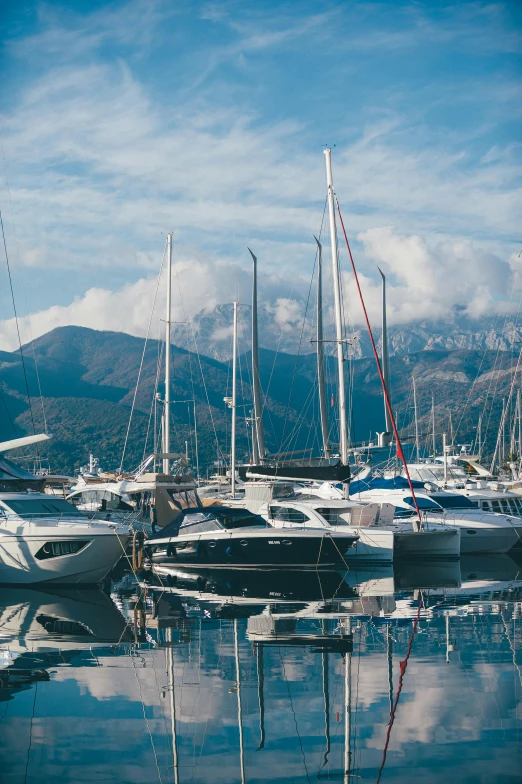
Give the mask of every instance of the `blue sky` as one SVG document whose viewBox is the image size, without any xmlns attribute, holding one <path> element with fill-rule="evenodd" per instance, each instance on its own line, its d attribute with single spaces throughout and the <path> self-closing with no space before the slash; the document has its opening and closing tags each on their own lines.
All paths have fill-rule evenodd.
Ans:
<svg viewBox="0 0 522 784">
<path fill-rule="evenodd" d="M 314 259 L 313 233 L 319 232 L 325 196 L 323 147 L 333 144 L 335 182 L 371 309 L 378 308 L 377 263 L 389 274 L 391 321 L 408 321 L 422 316 L 443 317 L 460 305 L 472 315 L 497 312 L 520 297 L 520 230 L 522 5 L 517 2 L 371 2 L 162 2 L 158 1 L 38 3 L 2 2 L 2 142 L 4 155 L 0 199 L 20 313 L 30 315 L 33 336 L 64 322 L 144 333 L 166 232 L 173 229 L 179 282 L 189 313 L 248 294 L 248 244 L 256 250 L 260 263 L 262 296 L 284 326 L 292 325 L 307 289 Z M 3 263 L 0 272 L 0 346 L 13 345 L 12 313 Z M 349 278 L 345 286 L 353 320 L 358 321 Z"/>
</svg>

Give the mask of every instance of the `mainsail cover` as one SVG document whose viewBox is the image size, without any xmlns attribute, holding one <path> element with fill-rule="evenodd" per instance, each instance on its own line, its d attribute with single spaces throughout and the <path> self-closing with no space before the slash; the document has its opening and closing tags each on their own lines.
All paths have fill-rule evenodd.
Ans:
<svg viewBox="0 0 522 784">
<path fill-rule="evenodd" d="M 350 468 L 339 461 L 333 464 L 313 464 L 298 465 L 294 463 L 276 463 L 272 465 L 244 465 L 237 468 L 240 478 L 243 482 L 250 478 L 271 478 L 301 481 L 340 482 L 348 482 L 350 478 Z"/>
</svg>

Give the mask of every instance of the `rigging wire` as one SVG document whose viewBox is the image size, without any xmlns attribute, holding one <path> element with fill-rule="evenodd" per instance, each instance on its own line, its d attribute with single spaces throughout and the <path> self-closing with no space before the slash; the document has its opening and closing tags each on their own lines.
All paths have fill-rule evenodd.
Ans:
<svg viewBox="0 0 522 784">
<path fill-rule="evenodd" d="M 216 426 L 209 396 L 208 390 L 203 371 L 200 353 L 198 348 L 196 336 L 195 332 L 193 328 L 192 321 L 188 318 L 188 314 L 184 302 L 181 285 L 177 268 L 175 265 L 174 270 L 178 284 L 178 288 L 183 312 L 188 325 L 190 325 L 190 330 L 195 348 L 206 399 L 215 440 L 217 453 L 224 461 L 224 456 L 219 444 Z"/>
<path fill-rule="evenodd" d="M 315 259 L 309 286 L 305 310 L 303 318 L 297 353 L 295 358 L 294 367 L 287 405 L 283 425 L 283 429 L 280 441 L 279 453 L 283 451 L 283 445 L 289 411 L 300 355 L 308 310 L 315 271 L 318 259 L 318 248 L 316 248 Z M 326 198 L 319 232 L 319 238 L 321 237 L 323 228 L 327 204 Z"/>
<path fill-rule="evenodd" d="M 367 327 L 373 350 L 382 387 L 387 408 L 389 412 L 396 443 L 396 452 L 397 456 L 403 463 L 410 491 L 413 499 L 419 522 L 419 528 L 422 524 L 422 518 L 410 476 L 405 456 L 403 450 L 391 404 L 380 361 L 377 352 L 376 346 L 361 289 L 357 272 L 353 258 L 338 200 L 335 194 L 335 199 L 344 237 L 353 271 Z"/>
<path fill-rule="evenodd" d="M 0 212 L 0 222 L 2 230 L 4 248 L 5 252 L 8 275 L 14 314 L 17 333 L 25 383 L 33 432 L 35 436 L 36 432 L 34 419 L 31 399 L 29 391 L 28 379 L 27 374 L 20 333 L 19 324 L 14 294 L 11 272 L 8 255 L 4 227 L 1 210 Z"/>
<path fill-rule="evenodd" d="M 149 336 L 159 288 L 165 256 L 166 248 L 166 242 L 160 267 L 151 311 L 144 344 L 136 383 L 129 418 L 122 454 L 119 470 L 120 475 L 123 470 L 123 466 L 132 420 L 134 412 L 137 394 L 141 377 Z"/>
</svg>

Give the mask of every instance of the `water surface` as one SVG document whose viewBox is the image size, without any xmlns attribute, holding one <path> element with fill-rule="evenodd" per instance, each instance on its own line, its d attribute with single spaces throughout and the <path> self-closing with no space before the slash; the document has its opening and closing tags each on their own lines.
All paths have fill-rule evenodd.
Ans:
<svg viewBox="0 0 522 784">
<path fill-rule="evenodd" d="M 522 570 L 512 559 L 502 557 L 436 566 L 343 573 L 317 573 L 187 572 L 136 583 L 132 574 L 122 574 L 107 591 L 0 587 L 0 779 L 11 784 L 31 782 L 168 782 L 191 783 L 359 781 L 488 782 L 519 783 L 522 779 Z"/>
</svg>

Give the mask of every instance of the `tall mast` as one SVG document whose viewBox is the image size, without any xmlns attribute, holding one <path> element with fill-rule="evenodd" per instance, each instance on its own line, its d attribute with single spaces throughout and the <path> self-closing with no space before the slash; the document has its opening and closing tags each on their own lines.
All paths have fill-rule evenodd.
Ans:
<svg viewBox="0 0 522 784">
<path fill-rule="evenodd" d="M 343 325 L 340 285 L 340 278 L 334 200 L 334 194 L 331 159 L 331 150 L 327 148 L 324 152 L 325 156 L 328 194 L 329 219 L 333 275 L 336 333 L 338 368 L 338 378 L 340 453 L 342 465 L 348 465 L 347 417 L 346 412 L 346 400 L 344 372 Z M 345 485 L 345 494 L 348 495 L 348 485 Z"/>
<path fill-rule="evenodd" d="M 253 277 L 252 300 L 252 373 L 255 426 L 254 428 L 256 436 L 257 448 L 259 463 L 263 463 L 265 455 L 264 435 L 262 419 L 262 410 L 259 367 L 258 330 L 257 299 L 257 259 L 250 249 L 248 249 L 253 259 Z"/>
<path fill-rule="evenodd" d="M 237 328 L 238 302 L 234 301 L 233 305 L 234 309 L 233 316 L 233 356 L 232 379 L 232 417 L 231 440 L 231 490 L 232 498 L 235 498 L 236 474 L 236 420 L 237 400 L 236 396 L 237 378 Z"/>
<path fill-rule="evenodd" d="M 417 398 L 416 391 L 416 387 L 415 376 L 412 377 L 413 387 L 414 413 L 415 427 L 415 434 L 416 456 L 416 462 L 419 463 L 420 461 L 419 435 L 418 420 Z"/>
<path fill-rule="evenodd" d="M 435 462 L 436 456 L 436 443 L 435 420 L 435 414 L 434 397 L 432 394 L 432 408 L 431 412 L 432 424 L 432 439 L 433 459 Z"/>
<path fill-rule="evenodd" d="M 388 397 L 391 405 L 391 398 L 389 378 L 388 342 L 387 333 L 387 317 L 386 294 L 386 278 L 381 269 L 378 269 L 382 279 L 382 350 L 382 369 L 385 385 L 388 393 Z M 390 439 L 392 431 L 392 425 L 388 408 L 384 400 L 384 405 L 386 436 Z"/>
<path fill-rule="evenodd" d="M 318 247 L 318 272 L 317 295 L 317 366 L 318 388 L 321 428 L 323 444 L 323 451 L 325 459 L 330 457 L 330 451 L 328 425 L 328 417 L 326 403 L 326 397 L 324 371 L 323 323 L 322 310 L 322 246 L 318 239 L 314 237 Z"/>
<path fill-rule="evenodd" d="M 163 438 L 163 450 L 164 454 L 170 454 L 170 393 L 171 353 L 170 349 L 171 341 L 171 290 L 172 268 L 172 233 L 167 234 L 167 301 L 166 322 L 165 345 L 165 392 L 164 415 Z M 163 457 L 163 473 L 169 475 L 170 469 L 169 457 Z"/>
<path fill-rule="evenodd" d="M 517 389 L 517 409 L 518 439 L 517 443 L 518 463 L 520 468 L 520 461 L 522 458 L 522 426 L 521 428 L 522 409 L 520 397 L 520 389 Z"/>
</svg>

